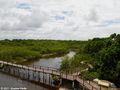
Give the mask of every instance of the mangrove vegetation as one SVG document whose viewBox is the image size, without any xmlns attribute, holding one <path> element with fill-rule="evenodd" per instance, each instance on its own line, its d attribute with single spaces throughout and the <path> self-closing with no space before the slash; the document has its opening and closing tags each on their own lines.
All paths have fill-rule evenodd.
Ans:
<svg viewBox="0 0 120 90">
<path fill-rule="evenodd" d="M 110 81 L 114 83 L 118 86 L 120 87 L 120 34 L 113 34 L 108 37 L 104 38 L 95 38 L 87 41 L 83 46 L 84 47 L 79 47 L 79 51 L 77 53 L 74 58 L 70 59 L 65 57 L 62 62 L 61 66 L 61 70 L 66 70 L 71 71 L 71 70 L 73 71 L 78 70 L 76 71 L 81 73 L 79 74 L 84 78 L 88 80 L 92 80 L 96 78 Z"/>
<path fill-rule="evenodd" d="M 62 56 L 69 52 L 70 50 L 74 50 L 76 53 L 76 55 L 72 58 L 64 57 L 62 62 L 61 63 L 61 68 L 59 68 L 63 71 L 72 72 L 72 73 L 79 72 L 80 76 L 81 76 L 86 79 L 91 80 L 96 79 L 94 78 L 102 79 L 110 81 L 114 83 L 118 86 L 120 87 L 120 34 L 113 34 L 108 37 L 104 38 L 94 38 L 87 41 L 69 41 L 51 40 L 16 40 L 18 39 L 12 40 L 1 40 L 0 43 L 0 60 L 17 63 L 19 63 L 31 60 L 35 60 L 41 58 L 58 56 Z"/>
<path fill-rule="evenodd" d="M 39 59 L 40 58 L 44 58 L 57 56 L 61 56 L 67 53 L 71 50 L 75 50 L 79 47 L 84 43 L 86 42 L 82 41 L 65 41 L 49 40 L 19 40 L 15 39 L 13 40 L 9 40 L 5 39 L 7 40 L 1 40 L 0 43 L 0 60 L 11 62 L 18 63 L 22 63 L 26 61 Z"/>
</svg>

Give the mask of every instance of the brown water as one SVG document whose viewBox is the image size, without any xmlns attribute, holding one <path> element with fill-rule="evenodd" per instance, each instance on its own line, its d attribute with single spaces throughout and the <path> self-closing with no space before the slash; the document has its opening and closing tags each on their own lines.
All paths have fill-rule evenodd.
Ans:
<svg viewBox="0 0 120 90">
<path fill-rule="evenodd" d="M 7 74 L 0 73 L 0 87 L 6 87 L 11 88 L 12 87 L 19 88 L 23 88 L 24 87 L 28 89 L 29 90 L 50 90 L 48 89 L 47 89 L 41 86 L 37 85 L 34 84 L 29 82 L 20 80 L 11 76 L 5 75 Z M 30 66 L 34 66 L 32 65 L 37 66 L 42 66 L 47 67 L 58 68 L 59 70 L 61 62 L 63 57 L 55 57 L 53 58 L 47 58 L 39 59 L 39 60 L 26 63 L 25 64 Z M 64 86 L 61 86 L 60 90 L 70 90 L 71 88 L 70 84 L 69 83 L 65 83 L 65 84 L 62 85 Z M 71 51 L 66 55 L 69 56 L 70 58 L 73 57 L 76 53 L 72 51 Z"/>
</svg>

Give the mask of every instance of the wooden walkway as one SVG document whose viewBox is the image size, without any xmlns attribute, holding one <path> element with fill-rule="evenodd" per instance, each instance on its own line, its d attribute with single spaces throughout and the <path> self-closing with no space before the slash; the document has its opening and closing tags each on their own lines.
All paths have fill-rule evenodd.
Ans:
<svg viewBox="0 0 120 90">
<path fill-rule="evenodd" d="M 73 81 L 75 80 L 79 82 L 81 86 L 82 86 L 89 90 L 101 90 L 99 86 L 97 84 L 91 83 L 91 84 L 88 82 L 84 80 L 78 76 L 70 75 L 65 74 L 56 69 L 41 67 L 37 68 L 39 67 L 33 67 L 20 65 L 6 62 L 2 61 L 0 61 L 1 66 L 2 64 L 5 65 L 12 66 L 12 67 L 24 69 L 33 71 L 38 72 L 43 72 L 49 74 L 53 75 L 52 74 L 59 76 L 63 79 L 65 79 Z"/>
</svg>

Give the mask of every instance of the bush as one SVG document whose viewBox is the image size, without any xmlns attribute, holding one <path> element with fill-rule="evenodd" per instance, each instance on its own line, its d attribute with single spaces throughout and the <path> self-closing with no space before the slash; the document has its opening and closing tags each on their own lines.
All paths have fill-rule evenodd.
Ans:
<svg viewBox="0 0 120 90">
<path fill-rule="evenodd" d="M 68 60 L 70 60 L 68 56 L 65 56 L 62 61 L 61 64 L 60 68 L 62 69 L 60 70 L 66 70 L 70 68 L 70 61 Z"/>
<path fill-rule="evenodd" d="M 83 77 L 88 80 L 92 80 L 96 78 L 99 78 L 99 73 L 95 72 L 84 72 Z"/>
</svg>

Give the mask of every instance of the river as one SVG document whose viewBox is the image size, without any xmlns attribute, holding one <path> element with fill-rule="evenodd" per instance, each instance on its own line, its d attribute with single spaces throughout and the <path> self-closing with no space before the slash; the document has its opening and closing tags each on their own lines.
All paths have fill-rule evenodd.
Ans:
<svg viewBox="0 0 120 90">
<path fill-rule="evenodd" d="M 23 81 L 13 77 L 6 75 L 2 73 L 0 73 L 0 87 L 20 87 L 18 88 L 23 87 L 25 87 L 29 90 L 50 90 L 48 89 L 47 89 L 41 86 L 30 83 L 26 81 Z M 33 66 L 39 66 L 50 67 L 59 69 L 60 67 L 60 66 L 63 56 L 61 57 L 48 58 L 44 58 L 37 60 L 25 63 L 25 65 L 31 66 L 35 65 Z M 71 88 L 69 84 L 70 83 L 64 83 L 60 88 L 60 90 L 69 90 Z M 71 51 L 66 55 L 70 58 L 74 57 L 75 54 L 77 54 L 73 51 Z"/>
</svg>

